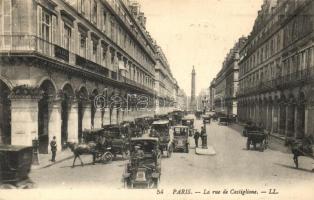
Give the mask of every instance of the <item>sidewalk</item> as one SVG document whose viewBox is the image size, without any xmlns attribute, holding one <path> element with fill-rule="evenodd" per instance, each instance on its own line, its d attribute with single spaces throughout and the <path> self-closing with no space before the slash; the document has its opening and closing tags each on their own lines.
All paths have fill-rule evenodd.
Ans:
<svg viewBox="0 0 314 200">
<path fill-rule="evenodd" d="M 195 149 L 195 153 L 199 155 L 208 155 L 213 156 L 211 155 L 216 155 L 216 151 L 214 150 L 213 146 L 210 145 L 209 144 L 207 149 L 200 148 L 202 147 L 198 147 Z"/>
<path fill-rule="evenodd" d="M 39 165 L 32 165 L 32 169 L 36 170 L 37 169 L 47 168 L 54 165 L 62 162 L 66 160 L 74 158 L 73 151 L 72 153 L 70 149 L 66 149 L 66 150 L 59 152 L 57 152 L 56 158 L 56 162 L 51 162 L 51 153 L 47 154 L 39 154 Z"/>
</svg>

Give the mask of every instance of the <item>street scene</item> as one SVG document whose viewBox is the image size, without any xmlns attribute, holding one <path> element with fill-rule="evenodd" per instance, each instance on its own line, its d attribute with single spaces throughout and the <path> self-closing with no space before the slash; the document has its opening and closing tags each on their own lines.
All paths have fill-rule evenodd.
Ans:
<svg viewBox="0 0 314 200">
<path fill-rule="evenodd" d="M 101 199 L 112 191 L 116 199 L 134 198 L 138 200 L 148 198 L 167 200 L 218 199 L 260 199 L 264 200 L 283 199 L 314 199 L 314 0 L 99 0 L 0 0 L 0 200 L 23 197 L 25 193 L 32 193 L 38 196 L 24 196 L 30 199 L 70 199 L 82 198 Z M 98 195 L 94 189 L 105 195 Z"/>
<path fill-rule="evenodd" d="M 270 186 L 287 185 L 292 185 L 296 182 L 306 182 L 303 184 L 311 184 L 314 180 L 311 170 L 312 164 L 312 160 L 308 158 L 300 159 L 300 163 L 303 167 L 298 170 L 295 169 L 291 154 L 273 150 L 271 146 L 263 152 L 256 150 L 246 150 L 246 138 L 242 136 L 242 127 L 236 124 L 228 126 L 221 126 L 216 122 L 212 122 L 206 125 L 208 138 L 207 139 L 208 146 L 212 146 L 215 151 L 212 155 L 199 155 L 195 153 L 195 145 L 194 138 L 190 137 L 190 153 L 178 152 L 173 153 L 169 159 L 165 155 L 162 159 L 162 170 L 159 188 L 185 188 L 187 181 L 189 186 L 212 186 L 213 184 L 222 185 L 234 182 L 245 183 L 249 182 L 262 185 L 267 184 Z M 73 157 L 47 167 L 43 166 L 39 168 L 32 170 L 30 177 L 36 184 L 40 188 L 84 188 L 85 186 L 118 189 L 123 189 L 124 186 L 122 177 L 127 161 L 119 158 L 107 164 L 100 164 L 92 165 L 92 155 L 86 155 L 81 158 L 86 165 L 82 168 L 78 162 L 76 167 L 71 169 Z M 203 124 L 201 120 L 195 120 L 195 126 L 198 130 Z M 66 152 L 67 156 L 72 156 L 72 152 Z M 248 163 L 252 164 L 248 170 Z"/>
</svg>

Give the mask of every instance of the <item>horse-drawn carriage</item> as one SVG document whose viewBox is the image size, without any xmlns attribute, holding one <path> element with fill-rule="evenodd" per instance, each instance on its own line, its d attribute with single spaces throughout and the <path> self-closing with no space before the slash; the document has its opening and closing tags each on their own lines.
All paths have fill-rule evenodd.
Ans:
<svg viewBox="0 0 314 200">
<path fill-rule="evenodd" d="M 25 189 L 34 187 L 34 183 L 29 179 L 28 175 L 31 169 L 33 152 L 33 148 L 24 146 L 4 145 L 0 145 L 0 189 L 8 189 L 21 188 Z"/>
<path fill-rule="evenodd" d="M 230 123 L 230 119 L 227 117 L 219 117 L 219 121 L 218 124 L 221 125 L 228 126 Z"/>
<path fill-rule="evenodd" d="M 132 138 L 130 142 L 130 157 L 129 161 L 126 165 L 123 177 L 124 182 L 124 186 L 130 188 L 153 188 L 153 187 L 157 188 L 159 183 L 161 172 L 161 153 L 159 147 L 159 142 L 157 138 Z"/>
<path fill-rule="evenodd" d="M 169 131 L 169 121 L 167 120 L 160 120 L 152 123 L 151 130 L 149 136 L 151 137 L 155 137 L 159 139 L 159 145 L 162 155 L 163 155 L 165 151 L 167 152 L 166 156 L 169 157 L 170 157 L 173 150 L 172 148 L 172 144 Z"/>
<path fill-rule="evenodd" d="M 256 145 L 259 144 L 259 149 L 260 151 L 264 151 L 267 147 L 268 136 L 264 131 L 260 130 L 250 130 L 248 131 L 247 132 L 247 144 L 246 142 L 247 151 L 248 149 L 249 151 L 252 144 L 255 150 L 256 150 Z"/>
<path fill-rule="evenodd" d="M 128 154 L 129 140 L 128 128 L 124 126 L 116 125 L 107 125 L 102 128 L 89 130 L 85 129 L 83 132 L 83 137 L 84 143 L 80 144 L 68 144 L 75 155 L 75 158 L 73 162 L 73 167 L 76 159 L 78 157 L 83 165 L 80 155 L 85 154 L 93 154 L 93 163 L 98 162 L 108 163 L 109 162 L 118 155 L 121 155 L 123 159 L 127 158 Z"/>
</svg>

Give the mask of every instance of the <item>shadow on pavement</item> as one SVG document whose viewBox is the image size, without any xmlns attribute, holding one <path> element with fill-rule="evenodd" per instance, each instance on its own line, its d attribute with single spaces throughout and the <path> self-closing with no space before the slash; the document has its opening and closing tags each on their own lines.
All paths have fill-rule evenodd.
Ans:
<svg viewBox="0 0 314 200">
<path fill-rule="evenodd" d="M 38 169 L 44 169 L 52 166 L 53 165 L 60 163 L 67 160 L 72 159 L 74 158 L 73 154 L 72 156 L 59 160 L 55 162 L 52 162 L 52 163 Z"/>
<path fill-rule="evenodd" d="M 295 168 L 294 166 L 282 164 L 280 163 L 274 163 L 275 165 L 284 167 L 288 169 L 290 169 L 302 171 L 304 172 L 313 173 L 313 171 L 308 169 L 300 168 Z"/>
</svg>

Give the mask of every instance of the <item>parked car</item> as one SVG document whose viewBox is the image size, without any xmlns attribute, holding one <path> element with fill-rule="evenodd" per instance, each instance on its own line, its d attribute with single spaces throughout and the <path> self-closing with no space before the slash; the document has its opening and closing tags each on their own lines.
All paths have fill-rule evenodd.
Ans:
<svg viewBox="0 0 314 200">
<path fill-rule="evenodd" d="M 0 148 L 0 189 L 8 189 L 21 188 L 25 189 L 34 187 L 34 183 L 29 179 L 28 175 L 31 170 L 32 161 L 33 157 L 33 148 L 31 147 L 11 145 L 2 145 L 1 143 Z"/>
<path fill-rule="evenodd" d="M 189 128 L 189 136 L 192 136 L 194 133 L 194 119 L 191 117 L 184 117 L 182 120 L 182 125 L 184 126 L 188 126 Z"/>
<path fill-rule="evenodd" d="M 124 182 L 124 186 L 130 188 L 157 188 L 158 186 L 161 174 L 161 153 L 159 147 L 159 142 L 157 138 L 132 138 L 130 142 L 130 157 L 129 161 L 126 165 L 123 177 Z"/>
<path fill-rule="evenodd" d="M 188 139 L 189 135 L 189 127 L 187 126 L 174 126 L 173 129 L 173 137 L 174 135 L 173 144 L 173 150 L 176 151 L 180 151 L 180 150 L 187 153 L 189 152 L 189 143 Z"/>
</svg>

